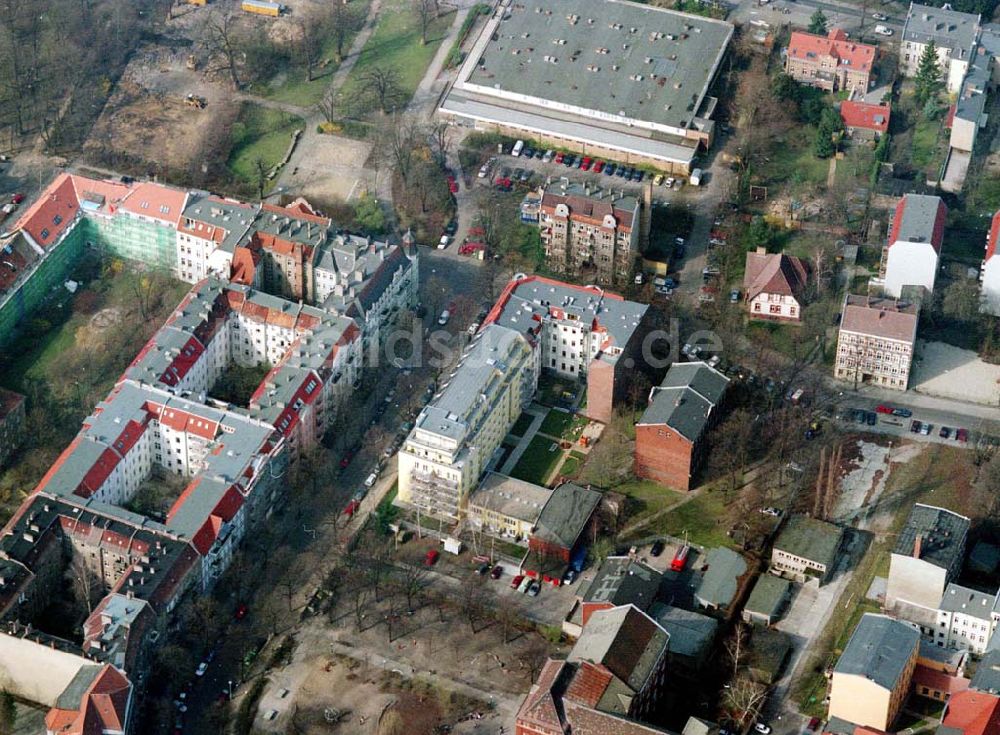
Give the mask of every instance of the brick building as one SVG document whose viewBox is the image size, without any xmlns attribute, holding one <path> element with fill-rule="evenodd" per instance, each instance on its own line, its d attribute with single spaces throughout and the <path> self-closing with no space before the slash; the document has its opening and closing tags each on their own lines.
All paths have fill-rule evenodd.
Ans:
<svg viewBox="0 0 1000 735">
<path fill-rule="evenodd" d="M 570 731 L 576 735 L 651 735 L 667 732 L 641 723 L 653 711 L 666 686 L 669 635 L 659 624 L 631 604 L 595 613 L 565 661 L 549 659 L 543 667 L 537 681 L 526 696 L 517 714 L 516 735 L 561 735 Z"/>
<path fill-rule="evenodd" d="M 660 386 L 652 388 L 647 409 L 636 425 L 635 462 L 635 473 L 640 477 L 652 480 L 672 488 L 686 491 L 691 489 L 693 478 L 704 456 L 707 431 L 717 422 L 729 382 L 728 378 L 703 362 L 672 364 Z"/>
<path fill-rule="evenodd" d="M 878 52 L 877 47 L 849 40 L 845 32 L 840 29 L 832 29 L 826 37 L 798 31 L 792 33 L 785 60 L 785 72 L 798 82 L 821 88 L 826 91 L 853 90 L 863 95 L 868 91 L 874 77 L 874 67 Z"/>
<path fill-rule="evenodd" d="M 808 273 L 806 262 L 798 257 L 782 254 L 768 254 L 764 248 L 759 248 L 756 252 L 747 252 L 744 282 L 744 298 L 751 319 L 800 322 L 804 304 Z"/>
<path fill-rule="evenodd" d="M 539 225 L 545 250 L 547 266 L 556 272 L 574 275 L 596 272 L 596 282 L 610 284 L 627 284 L 638 253 L 640 200 L 633 196 L 615 196 L 614 191 L 592 190 L 587 186 L 549 186 L 542 191 L 539 212 Z"/>
</svg>

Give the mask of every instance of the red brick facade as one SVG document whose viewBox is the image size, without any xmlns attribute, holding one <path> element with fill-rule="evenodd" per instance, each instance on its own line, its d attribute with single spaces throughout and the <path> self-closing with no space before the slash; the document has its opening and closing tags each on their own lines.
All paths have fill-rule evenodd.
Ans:
<svg viewBox="0 0 1000 735">
<path fill-rule="evenodd" d="M 615 365 L 598 358 L 591 361 L 587 375 L 587 402 L 586 413 L 588 417 L 606 424 L 612 419 L 615 390 L 616 372 Z"/>
<path fill-rule="evenodd" d="M 674 489 L 686 491 L 691 489 L 692 476 L 696 470 L 702 454 L 702 448 L 663 424 L 636 426 L 635 462 L 635 474 L 642 478 L 649 479 Z"/>
</svg>

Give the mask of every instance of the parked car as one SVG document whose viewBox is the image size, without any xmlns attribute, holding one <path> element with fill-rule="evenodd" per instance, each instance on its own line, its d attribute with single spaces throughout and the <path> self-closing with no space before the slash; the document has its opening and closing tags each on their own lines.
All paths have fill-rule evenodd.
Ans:
<svg viewBox="0 0 1000 735">
<path fill-rule="evenodd" d="M 866 421 L 867 425 L 872 426 L 877 425 L 877 414 L 873 412 L 866 412 Z"/>
<path fill-rule="evenodd" d="M 521 575 L 519 574 L 514 577 L 512 581 L 510 587 L 517 590 L 525 578 L 525 575 Z"/>
<path fill-rule="evenodd" d="M 450 318 L 450 314 L 448 309 L 444 309 L 438 319 L 438 325 L 445 326 L 448 322 Z"/>
<path fill-rule="evenodd" d="M 902 408 L 894 408 L 891 415 L 903 418 L 910 418 L 912 415 L 912 411 L 908 409 Z"/>
<path fill-rule="evenodd" d="M 369 488 L 373 487 L 376 482 L 378 478 L 378 474 L 375 472 L 371 472 L 364 482 L 365 487 Z"/>
<path fill-rule="evenodd" d="M 821 721 L 819 717 L 814 716 L 810 720 L 807 726 L 809 730 L 814 731 L 817 729 Z"/>
<path fill-rule="evenodd" d="M 447 224 L 444 229 L 444 233 L 450 236 L 454 236 L 457 231 L 458 224 L 456 219 L 452 219 Z"/>
<path fill-rule="evenodd" d="M 607 176 L 613 176 L 616 172 L 617 168 L 617 164 L 610 162 L 604 167 L 603 174 Z"/>
<path fill-rule="evenodd" d="M 451 241 L 451 237 L 447 234 L 443 234 L 440 239 L 438 244 L 437 249 L 446 249 Z"/>
<path fill-rule="evenodd" d="M 653 185 L 657 187 L 662 185 L 665 177 L 661 174 L 655 174 L 653 181 Z"/>
<path fill-rule="evenodd" d="M 885 21 L 888 19 L 886 15 L 882 13 L 878 12 L 872 12 L 872 18 L 878 21 Z"/>
<path fill-rule="evenodd" d="M 925 436 L 929 435 L 933 425 L 929 423 L 925 423 L 921 425 L 920 434 Z"/>
<path fill-rule="evenodd" d="M 203 677 L 207 670 L 208 663 L 203 661 L 198 666 L 195 672 L 195 676 L 199 677 Z"/>
<path fill-rule="evenodd" d="M 875 409 L 877 413 L 884 414 L 893 414 L 893 408 L 889 406 L 882 404 L 884 405 L 878 405 Z"/>
<path fill-rule="evenodd" d="M 437 549 L 430 549 L 426 554 L 424 560 L 425 566 L 433 566 L 439 558 L 440 554 Z"/>
<path fill-rule="evenodd" d="M 605 166 L 605 164 L 602 160 L 598 160 L 594 162 L 592 169 L 594 173 L 602 173 Z"/>
<path fill-rule="evenodd" d="M 459 187 L 455 177 L 449 174 L 446 178 L 448 183 L 449 191 L 453 194 L 458 193 Z"/>
<path fill-rule="evenodd" d="M 536 597 L 539 594 L 541 587 L 540 583 L 537 581 L 533 581 L 530 585 L 527 591 L 527 594 L 532 597 Z"/>
<path fill-rule="evenodd" d="M 486 563 L 482 563 L 476 570 L 476 574 L 480 576 L 484 576 L 490 572 L 490 565 Z"/>
<path fill-rule="evenodd" d="M 558 152 L 555 156 L 553 161 L 557 164 L 562 164 L 565 157 L 565 154 L 562 152 Z"/>
<path fill-rule="evenodd" d="M 968 441 L 968 431 L 964 428 L 957 428 L 956 431 L 955 437 L 957 441 L 964 443 Z"/>
<path fill-rule="evenodd" d="M 739 289 L 733 289 L 730 293 L 730 303 L 738 303 L 740 299 L 740 293 Z"/>
<path fill-rule="evenodd" d="M 950 438 L 951 432 L 950 427 L 942 426 L 939 431 L 939 437 L 945 439 Z"/>
<path fill-rule="evenodd" d="M 874 31 L 876 34 L 884 36 L 889 37 L 893 35 L 894 31 L 886 26 L 881 24 L 875 26 Z"/>
<path fill-rule="evenodd" d="M 499 564 L 494 566 L 490 572 L 490 577 L 494 580 L 498 580 L 502 575 L 503 571 L 503 567 Z"/>
<path fill-rule="evenodd" d="M 531 577 L 525 576 L 522 580 L 518 587 L 518 591 L 523 594 L 527 592 L 533 581 Z"/>
<path fill-rule="evenodd" d="M 549 163 L 552 159 L 554 154 L 553 150 L 549 149 L 545 153 L 542 157 L 542 161 L 545 163 Z"/>
<path fill-rule="evenodd" d="M 765 723 L 761 722 L 757 722 L 754 726 L 754 730 L 761 735 L 770 735 L 772 728 Z"/>
<path fill-rule="evenodd" d="M 589 171 L 592 165 L 592 159 L 589 157 L 584 157 L 580 163 L 579 168 L 584 171 Z"/>
<path fill-rule="evenodd" d="M 912 420 L 910 427 L 910 431 L 913 433 L 919 433 L 922 427 L 921 421 L 917 420 Z"/>
<path fill-rule="evenodd" d="M 655 557 L 659 557 L 663 552 L 665 548 L 665 543 L 661 540 L 656 540 L 653 544 L 650 552 L 651 556 Z"/>
</svg>

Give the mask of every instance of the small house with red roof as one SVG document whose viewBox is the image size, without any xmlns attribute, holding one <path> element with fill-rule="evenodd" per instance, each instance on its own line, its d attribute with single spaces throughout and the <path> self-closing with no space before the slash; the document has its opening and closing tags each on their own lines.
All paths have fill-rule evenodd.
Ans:
<svg viewBox="0 0 1000 735">
<path fill-rule="evenodd" d="M 768 254 L 764 248 L 758 248 L 756 252 L 747 252 L 744 282 L 744 299 L 747 304 L 751 319 L 800 322 L 804 304 L 808 273 L 806 262 L 797 257 L 783 254 Z"/>
<path fill-rule="evenodd" d="M 881 104 L 873 104 L 845 99 L 840 106 L 840 115 L 848 134 L 855 139 L 868 140 L 877 140 L 880 136 L 888 131 L 891 109 L 889 105 Z"/>
<path fill-rule="evenodd" d="M 842 29 L 833 29 L 825 36 L 796 31 L 792 33 L 785 59 L 785 70 L 795 81 L 817 87 L 826 91 L 854 90 L 863 94 L 867 92 L 874 77 L 874 67 L 879 52 L 876 46 L 851 41 Z"/>
<path fill-rule="evenodd" d="M 981 306 L 982 310 L 995 316 L 1000 316 L 1000 252 L 998 252 L 998 240 L 1000 240 L 1000 210 L 993 217 L 986 243 L 984 258 L 981 265 L 980 277 L 982 301 Z"/>
<path fill-rule="evenodd" d="M 903 286 L 921 286 L 928 292 L 933 292 L 943 240 L 947 208 L 940 196 L 907 194 L 898 202 L 892 221 L 887 244 L 883 251 L 880 276 L 874 285 L 881 285 L 885 293 L 893 298 L 901 298 Z"/>
</svg>

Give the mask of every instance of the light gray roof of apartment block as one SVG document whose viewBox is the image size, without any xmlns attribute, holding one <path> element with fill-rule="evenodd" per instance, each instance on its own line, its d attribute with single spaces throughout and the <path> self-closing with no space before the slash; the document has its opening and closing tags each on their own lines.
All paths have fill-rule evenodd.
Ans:
<svg viewBox="0 0 1000 735">
<path fill-rule="evenodd" d="M 747 564 L 742 556 L 728 548 L 719 547 L 708 550 L 706 557 L 707 569 L 703 575 L 702 580 L 696 592 L 696 597 L 707 604 L 723 608 L 729 605 L 735 597 L 738 587 L 738 581 L 747 571 Z"/>
<path fill-rule="evenodd" d="M 843 535 L 843 528 L 827 522 L 802 515 L 792 515 L 774 543 L 774 549 L 823 565 L 830 570 L 835 562 Z"/>
<path fill-rule="evenodd" d="M 481 507 L 505 516 L 512 517 L 524 522 L 535 524 L 553 491 L 548 488 L 494 472 L 489 472 L 471 496 L 469 502 L 470 506 Z"/>
<path fill-rule="evenodd" d="M 571 216 L 583 214 L 594 217 L 597 212 L 606 212 L 609 208 L 614 215 L 619 227 L 633 228 L 640 206 L 639 200 L 635 196 L 615 191 L 613 184 L 606 189 L 586 183 L 568 182 L 564 180 L 542 188 L 541 205 L 554 206 L 563 202 L 569 207 Z"/>
<path fill-rule="evenodd" d="M 579 638 L 567 658 L 569 662 L 588 661 L 605 666 L 611 673 L 635 692 L 640 691 L 668 647 L 669 634 L 653 620 L 634 605 L 623 605 L 608 609 L 595 611 L 590 617 Z"/>
<path fill-rule="evenodd" d="M 935 223 L 942 200 L 939 196 L 914 194 L 910 193 L 903 197 L 904 202 L 903 213 L 896 239 L 901 241 L 930 243 L 933 239 Z"/>
<path fill-rule="evenodd" d="M 601 493 L 572 483 L 563 483 L 554 488 L 538 519 L 534 536 L 548 543 L 572 550 L 601 501 Z"/>
<path fill-rule="evenodd" d="M 980 16 L 948 9 L 911 3 L 901 38 L 905 42 L 914 42 L 927 45 L 932 39 L 937 47 L 950 49 L 952 58 L 961 59 L 969 59 L 973 46 L 976 42 L 979 29 Z"/>
<path fill-rule="evenodd" d="M 953 583 L 949 583 L 945 590 L 938 608 L 944 612 L 959 613 L 987 621 L 991 620 L 991 615 L 997 600 L 997 593 L 989 594 Z"/>
<path fill-rule="evenodd" d="M 719 621 L 709 616 L 682 608 L 657 602 L 651 607 L 650 614 L 667 632 L 670 636 L 669 649 L 671 653 L 692 658 L 698 658 L 710 650 L 719 626 Z"/>
<path fill-rule="evenodd" d="M 690 127 L 725 52 L 734 29 L 730 23 L 621 0 L 529 0 L 508 5 L 494 35 L 477 60 L 469 60 L 473 68 L 468 83 L 595 111 L 684 128 Z"/>
<path fill-rule="evenodd" d="M 555 308 L 574 318 L 577 324 L 589 329 L 596 323 L 596 327 L 606 329 L 613 345 L 621 349 L 625 347 L 638 327 L 648 309 L 648 305 L 609 296 L 599 289 L 581 287 L 540 278 L 531 277 L 518 285 L 510 295 L 495 323 L 507 327 L 520 333 L 537 326 L 539 322 L 551 318 L 551 309 Z"/>
<path fill-rule="evenodd" d="M 662 577 L 659 572 L 642 563 L 624 557 L 609 557 L 604 560 L 587 589 L 581 593 L 581 599 L 586 603 L 610 603 L 616 605 L 634 604 L 641 609 L 648 609 L 653 602 L 659 589 Z"/>
<path fill-rule="evenodd" d="M 563 112 L 556 116 L 545 115 L 542 109 L 536 106 L 470 94 L 453 88 L 441 106 L 442 113 L 515 127 L 536 135 L 551 135 L 581 142 L 587 142 L 615 150 L 658 159 L 689 166 L 698 154 L 697 142 L 662 132 L 607 122 L 597 125 L 595 120 Z"/>
<path fill-rule="evenodd" d="M 970 524 L 970 519 L 948 510 L 923 504 L 915 504 L 908 517 L 905 525 L 898 535 L 893 552 L 898 555 L 911 556 L 915 554 L 918 535 L 920 539 L 919 558 L 936 566 L 947 569 L 952 567 L 960 558 L 964 552 L 965 540 Z"/>
<path fill-rule="evenodd" d="M 506 360 L 517 348 L 516 343 L 522 339 L 518 333 L 505 327 L 494 324 L 488 324 L 478 332 L 453 373 L 446 381 L 446 386 L 422 411 L 417 419 L 415 428 L 443 435 L 461 443 L 470 429 L 469 423 L 477 403 L 482 400 L 481 396 L 488 395 L 488 387 L 493 382 L 503 379 L 511 369 Z"/>
<path fill-rule="evenodd" d="M 183 212 L 183 218 L 219 228 L 225 232 L 225 236 L 220 240 L 205 230 L 199 231 L 197 227 L 193 228 L 199 236 L 219 242 L 220 249 L 232 253 L 244 238 L 260 210 L 260 204 L 249 204 L 221 198 L 205 192 L 193 192 L 188 195 L 187 204 Z"/>
<path fill-rule="evenodd" d="M 861 619 L 834 668 L 834 673 L 862 676 L 889 690 L 893 690 L 906 669 L 911 657 L 918 650 L 920 635 L 919 631 L 909 624 L 881 615 L 866 613 Z"/>
<path fill-rule="evenodd" d="M 95 664 L 91 665 L 87 664 L 81 667 L 56 699 L 54 708 L 76 711 L 80 709 L 83 696 L 102 670 L 103 666 Z"/>
<path fill-rule="evenodd" d="M 329 223 L 320 223 L 309 217 L 300 217 L 293 211 L 287 209 L 281 212 L 262 210 L 254 221 L 249 234 L 256 232 L 261 232 L 272 235 L 287 241 L 316 248 L 322 247 L 327 241 L 335 235 L 335 231 Z"/>
<path fill-rule="evenodd" d="M 728 378 L 702 362 L 689 363 L 675 363 L 668 371 L 661 385 L 652 390 L 650 403 L 637 425 L 650 425 L 663 424 L 673 429 L 692 442 L 697 441 L 705 431 L 714 408 L 722 398 L 729 383 Z"/>
</svg>

